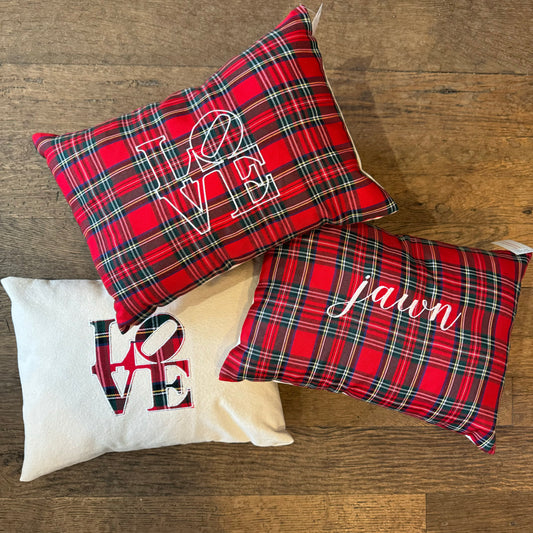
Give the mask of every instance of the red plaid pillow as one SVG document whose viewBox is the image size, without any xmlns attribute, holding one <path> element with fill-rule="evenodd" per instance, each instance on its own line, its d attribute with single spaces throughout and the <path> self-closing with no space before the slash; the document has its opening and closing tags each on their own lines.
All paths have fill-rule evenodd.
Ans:
<svg viewBox="0 0 533 533">
<path fill-rule="evenodd" d="M 303 232 L 327 222 L 342 224 L 380 217 L 396 210 L 395 204 L 385 191 L 359 168 L 357 155 L 324 75 L 320 53 L 311 32 L 311 22 L 305 7 L 299 7 L 272 31 L 209 78 L 203 86 L 177 92 L 165 100 L 90 129 L 66 135 L 36 134 L 33 140 L 40 154 L 45 157 L 87 240 L 96 267 L 114 302 L 121 331 L 149 316 L 155 309 L 221 272 Z"/>
<path fill-rule="evenodd" d="M 347 228 L 327 226 L 295 239 L 266 255 L 254 302 L 244 323 L 240 344 L 230 352 L 221 370 L 220 379 L 234 381 L 246 379 L 258 381 L 274 380 L 290 384 L 339 392 L 403 412 L 464 434 L 482 450 L 494 453 L 496 416 L 506 365 L 510 334 L 522 278 L 531 255 L 516 256 L 507 251 L 483 251 L 405 236 L 394 236 L 372 226 L 360 224 Z"/>
</svg>

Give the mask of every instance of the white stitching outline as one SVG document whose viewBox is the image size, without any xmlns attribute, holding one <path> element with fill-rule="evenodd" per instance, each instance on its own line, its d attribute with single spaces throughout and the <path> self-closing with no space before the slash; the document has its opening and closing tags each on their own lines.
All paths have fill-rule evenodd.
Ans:
<svg viewBox="0 0 533 533">
<path fill-rule="evenodd" d="M 256 142 L 247 147 L 241 148 L 245 131 L 243 122 L 237 114 L 227 110 L 215 109 L 207 112 L 195 123 L 189 135 L 189 146 L 187 150 L 188 161 L 186 171 L 179 177 L 167 154 L 168 149 L 164 145 L 168 138 L 163 135 L 135 146 L 136 151 L 143 156 L 149 167 L 154 178 L 155 187 L 153 191 L 157 198 L 166 201 L 187 222 L 201 235 L 209 232 L 211 228 L 205 183 L 206 177 L 217 172 L 223 183 L 235 208 L 231 215 L 234 219 L 244 215 L 258 206 L 271 201 L 281 195 L 271 174 L 260 175 L 259 167 L 265 167 L 265 161 Z M 187 216 L 167 198 L 163 197 L 159 192 L 161 185 L 148 152 L 149 146 L 152 150 L 152 156 L 161 153 L 175 180 L 183 182 L 178 191 L 199 211 L 195 217 L 202 217 L 203 221 L 199 224 L 192 218 Z M 246 194 L 252 205 L 243 209 L 239 204 L 239 197 L 232 189 L 230 180 L 218 168 L 229 160 L 242 181 Z M 206 146 L 215 125 L 220 125 L 225 118 L 227 124 L 215 151 L 210 155 L 206 153 Z M 228 157 L 220 156 L 220 150 L 225 145 L 232 126 L 238 130 L 236 146 Z M 215 115 L 203 133 L 203 140 L 199 150 L 195 150 L 193 143 L 200 125 L 211 115 Z M 193 160 L 203 173 L 202 177 L 195 180 L 191 179 L 190 174 Z M 194 199 L 185 190 L 192 184 L 196 186 L 196 194 Z M 250 179 L 254 173 L 257 179 Z M 262 192 L 258 198 L 257 190 Z"/>
</svg>

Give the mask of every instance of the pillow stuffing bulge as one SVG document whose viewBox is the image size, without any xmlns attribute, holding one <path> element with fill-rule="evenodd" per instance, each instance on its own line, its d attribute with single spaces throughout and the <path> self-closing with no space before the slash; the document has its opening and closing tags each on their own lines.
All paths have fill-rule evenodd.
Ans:
<svg viewBox="0 0 533 533">
<path fill-rule="evenodd" d="M 232 442 L 252 442 L 259 446 L 291 444 L 292 439 L 286 431 L 276 384 L 223 384 L 216 378 L 221 360 L 238 339 L 238 333 L 253 292 L 253 264 L 249 263 L 234 269 L 163 308 L 122 336 L 113 317 L 113 302 L 100 282 L 75 280 L 53 281 L 6 278 L 2 282 L 12 301 L 12 312 L 17 342 L 19 368 L 23 394 L 23 409 L 25 433 L 25 453 L 21 480 L 26 481 L 111 451 L 122 451 L 207 441 Z M 270 385 L 266 389 L 255 385 Z"/>
<path fill-rule="evenodd" d="M 521 280 L 531 255 L 516 256 L 507 251 L 484 251 L 406 236 L 394 236 L 364 223 L 345 228 L 328 226 L 299 237 L 267 254 L 254 300 L 244 324 L 240 344 L 231 351 L 221 370 L 221 380 L 270 380 L 339 392 L 403 412 L 464 434 L 482 450 L 493 453 L 497 410 L 506 367 L 511 327 L 515 315 Z"/>
<path fill-rule="evenodd" d="M 66 135 L 36 134 L 33 140 L 40 154 L 45 157 L 83 232 L 96 267 L 109 293 L 114 297 L 118 323 L 122 331 L 150 315 L 156 307 L 165 304 L 217 274 L 303 232 L 327 222 L 342 224 L 377 218 L 396 211 L 396 206 L 387 193 L 360 168 L 354 147 L 324 75 L 321 59 L 306 8 L 299 6 L 278 27 L 228 63 L 201 86 L 177 92 L 158 104 L 152 104 L 90 129 Z"/>
</svg>

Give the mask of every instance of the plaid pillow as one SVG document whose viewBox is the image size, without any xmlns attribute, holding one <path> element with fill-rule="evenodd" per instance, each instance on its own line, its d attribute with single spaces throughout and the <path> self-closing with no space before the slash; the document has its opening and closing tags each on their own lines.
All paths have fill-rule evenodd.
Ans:
<svg viewBox="0 0 533 533">
<path fill-rule="evenodd" d="M 34 142 L 40 154 L 45 157 L 85 236 L 95 264 L 107 290 L 114 298 L 119 326 L 122 331 L 150 315 L 157 306 L 161 306 L 217 274 L 303 232 L 327 222 L 342 224 L 376 218 L 396 211 L 396 206 L 384 190 L 360 169 L 356 153 L 322 69 L 322 62 L 306 8 L 300 6 L 272 31 L 209 78 L 203 86 L 177 92 L 165 100 L 84 131 L 64 135 L 34 134 Z"/>
<path fill-rule="evenodd" d="M 516 256 L 507 251 L 483 251 L 405 236 L 394 236 L 372 226 L 361 224 L 349 228 L 325 227 L 295 239 L 266 255 L 254 302 L 244 323 L 240 344 L 231 351 L 221 370 L 220 379 L 233 381 L 245 379 L 260 381 L 272 380 L 306 387 L 328 389 L 401 411 L 440 426 L 463 433 L 483 451 L 494 453 L 496 416 L 506 365 L 510 334 L 522 278 L 532 254 Z"/>
</svg>

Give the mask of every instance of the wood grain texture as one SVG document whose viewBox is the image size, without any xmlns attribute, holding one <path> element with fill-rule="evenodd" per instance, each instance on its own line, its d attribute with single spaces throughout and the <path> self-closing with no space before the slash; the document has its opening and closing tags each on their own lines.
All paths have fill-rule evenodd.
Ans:
<svg viewBox="0 0 533 533">
<path fill-rule="evenodd" d="M 278 24 L 295 4 L 284 0 L 274 0 L 269 2 L 236 0 L 230 2 L 204 0 L 192 2 L 125 0 L 109 3 L 102 0 L 87 3 L 74 9 L 65 8 L 65 1 L 32 1 L 21 2 L 3 1 L 0 17 L 3 21 L 4 45 L 0 62 L 52 64 L 116 64 L 189 66 L 204 65 L 218 67 Z M 342 1 L 327 1 L 317 36 L 330 69 L 352 59 L 355 51 L 365 60 L 364 68 L 391 70 L 496 73 L 528 73 L 530 66 L 530 52 L 533 47 L 533 39 L 527 21 L 533 19 L 533 8 L 529 0 L 483 1 L 457 0 L 453 2 L 400 0 L 385 0 L 380 2 Z M 306 5 L 315 12 L 321 2 L 311 1 Z"/>
<path fill-rule="evenodd" d="M 470 492 L 478 490 L 502 490 L 529 491 L 533 480 L 530 459 L 533 452 L 533 438 L 524 428 L 502 427 L 497 436 L 497 452 L 494 457 L 481 453 L 462 436 L 436 427 L 426 426 L 418 428 L 366 428 L 320 427 L 290 428 L 296 442 L 285 449 L 255 447 L 249 444 L 230 444 L 212 443 L 170 447 L 117 454 L 110 453 L 87 462 L 70 467 L 26 483 L 18 482 L 23 455 L 21 445 L 0 444 L 3 461 L 0 488 L 3 497 L 14 499 L 34 498 L 43 496 L 112 497 L 120 490 L 122 495 L 145 497 L 161 494 L 198 496 L 217 495 L 264 495 L 379 494 L 422 494 L 438 492 Z"/>
<path fill-rule="evenodd" d="M 429 494 L 427 500 L 427 533 L 460 533 L 467 531 L 474 533 L 484 533 L 491 531 L 521 533 L 530 533 L 532 524 L 531 518 L 533 514 L 533 492 L 522 493 L 510 490 L 502 492 L 487 491 L 481 494 L 477 492 L 459 495 L 443 494 Z M 465 516 L 469 517 L 465 530 Z"/>
<path fill-rule="evenodd" d="M 218 495 L 207 497 L 198 496 L 188 497 L 84 498 L 61 497 L 49 499 L 35 498 L 30 501 L 23 511 L 32 510 L 25 531 L 39 532 L 50 531 L 49 524 L 62 523 L 67 531 L 83 529 L 89 521 L 98 532 L 132 531 L 137 532 L 158 531 L 162 524 L 174 524 L 173 531 L 188 532 L 216 531 L 220 533 L 289 531 L 307 533 L 311 531 L 347 532 L 420 533 L 425 531 L 426 504 L 424 495 L 375 495 L 355 494 L 343 496 L 241 496 L 237 497 Z M 16 528 L 18 522 L 8 519 L 7 525 Z M 242 525 L 246 516 L 246 526 Z M 273 527 L 273 517 L 277 522 Z"/>
<path fill-rule="evenodd" d="M 332 393 L 328 391 L 318 391 L 285 385 L 280 387 L 280 392 L 286 417 L 286 422 L 289 427 L 302 427 L 310 426 L 327 427 L 332 426 L 362 428 L 389 427 L 425 427 L 425 422 L 413 417 L 408 417 L 389 409 L 359 401 L 345 395 Z M 498 413 L 498 426 L 510 425 L 514 424 L 513 415 L 513 380 L 509 376 L 505 384 Z"/>
<path fill-rule="evenodd" d="M 282 531 L 441 532 L 530 531 L 533 520 L 533 268 L 526 274 L 511 339 L 508 369 L 498 421 L 496 455 L 479 453 L 464 437 L 392 411 L 327 392 L 279 386 L 287 423 L 296 443 L 280 449 L 262 449 L 249 445 L 201 444 L 105 455 L 24 484 L 19 482 L 24 442 L 22 400 L 9 298 L 0 290 L 0 532 L 106 531 Z M 327 75 L 367 172 L 373 175 L 399 203 L 399 213 L 376 222 L 387 231 L 489 249 L 493 240 L 510 238 L 533 245 L 533 86 L 531 82 L 533 4 L 528 0 L 410 0 L 369 2 L 327 0 L 317 34 Z M 202 0 L 197 2 L 161 0 L 71 3 L 66 0 L 4 0 L 0 10 L 0 275 L 50 279 L 97 278 L 86 244 L 43 159 L 36 154 L 30 135 L 37 131 L 63 133 L 84 128 L 168 96 L 176 90 L 201 84 L 213 71 L 279 23 L 295 4 L 286 1 Z M 315 11 L 321 2 L 311 1 L 307 6 Z"/>
<path fill-rule="evenodd" d="M 522 393 L 521 389 L 518 390 L 520 391 L 513 395 L 512 402 L 512 415 L 513 425 L 516 427 L 526 427 L 533 428 L 533 404 L 531 400 L 531 388 L 528 393 Z"/>
</svg>

